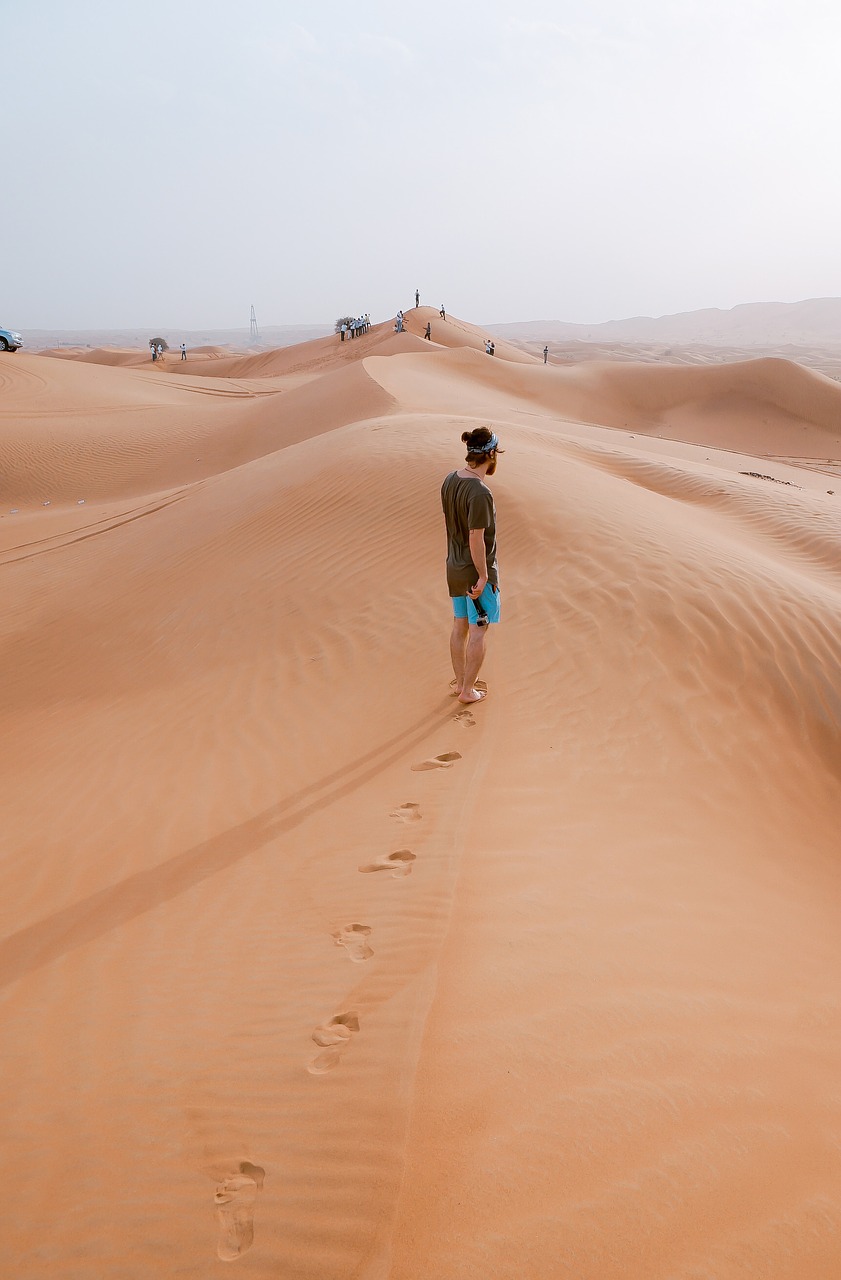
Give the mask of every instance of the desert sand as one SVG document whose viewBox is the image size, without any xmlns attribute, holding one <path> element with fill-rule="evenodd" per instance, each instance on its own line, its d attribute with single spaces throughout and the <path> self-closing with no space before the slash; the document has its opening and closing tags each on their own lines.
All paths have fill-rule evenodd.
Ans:
<svg viewBox="0 0 841 1280">
<path fill-rule="evenodd" d="M 136 350 L 7 356 L 0 363 L 0 562 L 3 582 L 2 893 L 4 1274 L 30 1280 L 242 1276 L 277 1280 L 836 1280 L 841 1271 L 841 977 L 838 813 L 841 796 L 841 385 L 802 363 L 770 358 L 711 365 L 603 360 L 558 365 L 500 339 L 488 358 L 482 329 L 423 307 L 352 342 L 329 338 L 241 357 L 216 349 L 154 366 Z M 495 477 L 504 621 L 490 637 L 485 702 L 463 709 L 451 697 L 440 480 L 463 460 L 462 430 L 490 423 L 506 448 Z"/>
</svg>

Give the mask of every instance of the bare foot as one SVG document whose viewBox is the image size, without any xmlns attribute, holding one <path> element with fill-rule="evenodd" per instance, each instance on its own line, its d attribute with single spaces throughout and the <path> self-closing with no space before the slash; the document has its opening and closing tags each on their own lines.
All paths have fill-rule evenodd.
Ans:
<svg viewBox="0 0 841 1280">
<path fill-rule="evenodd" d="M 450 681 L 450 697 L 460 697 L 462 692 L 455 679 Z M 485 680 L 477 680 L 475 687 L 479 692 L 487 691 L 487 686 Z"/>
<path fill-rule="evenodd" d="M 487 695 L 486 691 L 474 687 L 466 694 L 459 694 L 458 700 L 462 703 L 469 704 L 483 700 Z"/>
</svg>

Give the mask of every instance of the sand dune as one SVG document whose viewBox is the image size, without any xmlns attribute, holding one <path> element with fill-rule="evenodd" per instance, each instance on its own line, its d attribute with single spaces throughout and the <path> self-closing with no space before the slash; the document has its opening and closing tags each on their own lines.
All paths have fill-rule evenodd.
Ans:
<svg viewBox="0 0 841 1280">
<path fill-rule="evenodd" d="M 485 356 L 480 330 L 455 319 L 425 342 L 423 307 L 400 336 L 384 325 L 349 344 L 332 339 L 175 370 L 20 354 L 0 367 L 0 562 L 4 577 L 2 751 L 5 786 L 0 977 L 4 993 L 5 1178 L 15 1200 L 0 1229 L 8 1273 L 30 1277 L 209 1276 L 233 1265 L 249 1276 L 375 1280 L 574 1278 L 589 1280 L 831 1280 L 837 1273 L 841 1170 L 837 811 L 841 790 L 841 489 L 826 472 L 839 463 L 836 383 L 785 361 L 702 367 L 608 364 L 549 369 L 513 349 Z M 450 700 L 439 481 L 461 458 L 460 432 L 478 420 L 495 424 L 506 450 L 495 478 L 505 619 L 491 640 L 486 703 L 461 710 Z"/>
<path fill-rule="evenodd" d="M 525 364 L 537 363 L 537 357 L 512 343 L 496 337 L 489 331 L 453 316 L 446 316 L 442 319 L 437 308 L 419 307 L 405 312 L 405 323 L 410 333 L 424 337 L 427 322 L 431 327 L 431 342 L 441 346 L 458 349 L 465 348 L 480 352 L 485 356 L 485 343 L 488 338 L 494 339 L 495 350 L 493 358 Z"/>
<path fill-rule="evenodd" d="M 57 506 L 147 494 L 195 482 L 283 448 L 299 440 L 388 410 L 392 401 L 357 361 L 322 375 L 317 390 L 309 388 L 310 377 L 211 380 L 190 374 L 176 380 L 145 368 L 127 373 L 98 369 L 91 379 L 78 364 L 56 364 L 30 355 L 5 371 L 0 408 L 0 501 L 18 509 L 44 502 Z"/>
<path fill-rule="evenodd" d="M 702 368 L 667 365 L 589 364 L 571 368 L 536 366 L 513 370 L 474 352 L 457 351 L 433 365 L 419 358 L 382 362 L 366 360 L 366 367 L 384 388 L 418 406 L 429 405 L 442 409 L 457 402 L 462 410 L 491 414 L 502 409 L 511 415 L 549 412 L 555 417 L 626 429 L 650 435 L 721 448 L 816 459 L 841 456 L 841 386 L 832 379 L 789 361 L 765 359 Z"/>
</svg>

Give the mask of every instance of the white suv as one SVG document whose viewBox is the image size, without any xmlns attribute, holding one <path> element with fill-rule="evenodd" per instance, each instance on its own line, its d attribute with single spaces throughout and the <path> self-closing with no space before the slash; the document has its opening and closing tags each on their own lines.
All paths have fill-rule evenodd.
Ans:
<svg viewBox="0 0 841 1280">
<path fill-rule="evenodd" d="M 22 337 L 20 333 L 0 328 L 0 351 L 10 351 L 14 352 L 24 345 Z"/>
</svg>

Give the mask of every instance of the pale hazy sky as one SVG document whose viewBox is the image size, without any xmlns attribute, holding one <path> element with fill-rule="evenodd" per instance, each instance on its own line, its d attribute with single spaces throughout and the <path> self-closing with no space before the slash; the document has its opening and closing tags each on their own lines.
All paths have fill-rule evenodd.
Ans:
<svg viewBox="0 0 841 1280">
<path fill-rule="evenodd" d="M 765 301 L 841 295 L 841 88 L 841 6 L 834 0 L 449 0 L 180 0 L 174 4 L 109 0 L 0 0 L 0 173 L 3 185 L 1 324 L 19 328 L 168 326 L 247 327 L 252 302 L 261 325 L 330 322 L 339 314 L 367 310 L 378 320 L 411 303 L 416 285 L 425 301 L 480 323 L 544 318 L 584 322 Z"/>
</svg>

